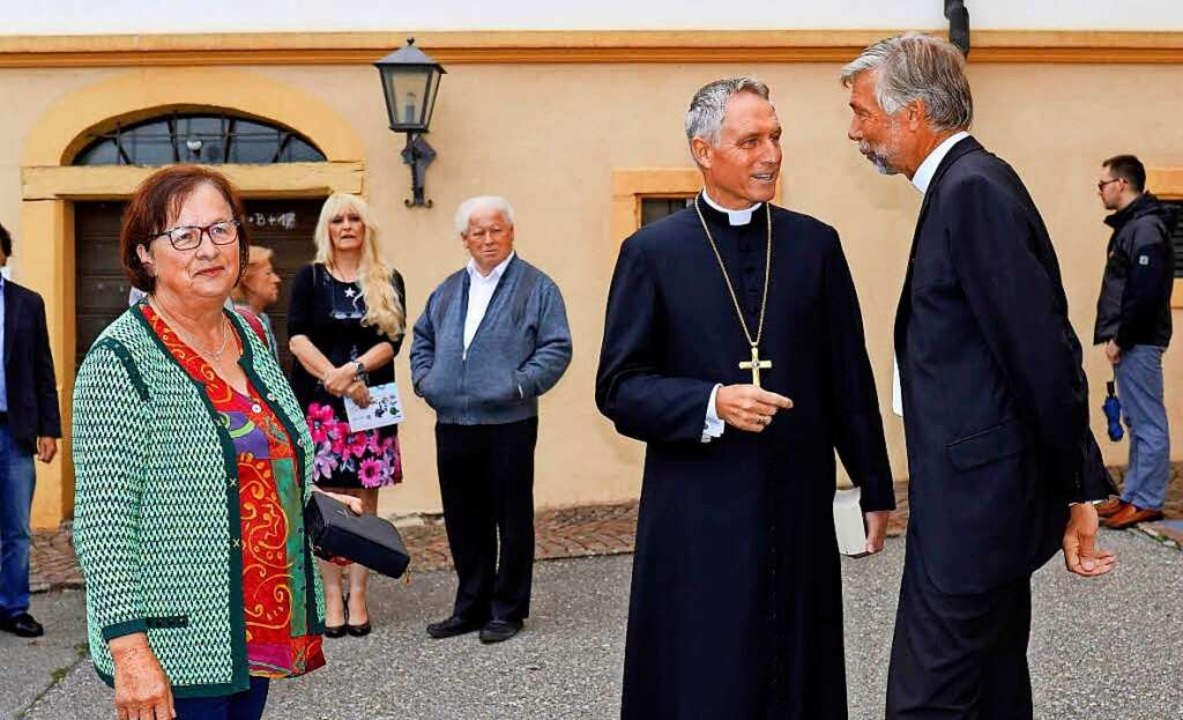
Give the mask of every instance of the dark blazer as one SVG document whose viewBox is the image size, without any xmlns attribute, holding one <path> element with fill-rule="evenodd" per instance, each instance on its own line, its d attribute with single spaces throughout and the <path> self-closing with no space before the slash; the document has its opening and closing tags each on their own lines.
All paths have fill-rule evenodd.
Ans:
<svg viewBox="0 0 1183 720">
<path fill-rule="evenodd" d="M 910 476 L 910 538 L 937 588 L 948 593 L 981 593 L 1030 573 L 1047 561 L 1060 546 L 1071 500 L 1107 496 L 1106 476 L 1088 425 L 1087 384 L 1081 365 L 1081 346 L 1068 320 L 1067 302 L 1054 249 L 1037 208 L 1014 170 L 971 137 L 958 142 L 941 162 L 928 189 L 919 216 L 895 327 L 895 344 L 900 370 Z"/>
<path fill-rule="evenodd" d="M 44 303 L 40 295 L 6 279 L 3 284 L 4 304 L 4 363 L 9 429 L 15 441 L 32 453 L 38 437 L 61 438 L 61 425 L 55 376 L 49 343 Z"/>
</svg>

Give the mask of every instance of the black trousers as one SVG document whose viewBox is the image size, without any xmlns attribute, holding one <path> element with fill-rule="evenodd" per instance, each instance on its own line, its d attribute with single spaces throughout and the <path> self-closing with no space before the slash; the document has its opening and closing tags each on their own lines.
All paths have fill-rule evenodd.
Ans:
<svg viewBox="0 0 1183 720">
<path fill-rule="evenodd" d="M 889 720 L 1030 720 L 1034 716 L 1027 653 L 1031 616 L 1030 575 L 986 593 L 969 595 L 948 595 L 935 588 L 924 568 L 921 553 L 909 545 L 903 575 L 889 671 L 886 715 Z"/>
<path fill-rule="evenodd" d="M 534 455 L 538 426 L 537 417 L 511 424 L 470 426 L 438 423 L 436 427 L 437 459 L 446 530 L 459 582 L 453 615 L 481 623 L 488 619 L 523 620 L 529 613 L 535 544 L 533 518 Z"/>
</svg>

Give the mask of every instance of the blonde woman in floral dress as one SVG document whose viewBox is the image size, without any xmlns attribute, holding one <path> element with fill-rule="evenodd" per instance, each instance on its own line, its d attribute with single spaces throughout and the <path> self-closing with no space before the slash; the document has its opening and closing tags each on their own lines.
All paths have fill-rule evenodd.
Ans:
<svg viewBox="0 0 1183 720">
<path fill-rule="evenodd" d="M 315 449 L 314 479 L 319 487 L 361 498 L 366 513 L 376 513 L 378 489 L 399 483 L 403 477 L 396 425 L 355 433 L 350 431 L 344 405 L 345 396 L 364 408 L 370 401 L 369 388 L 394 381 L 393 359 L 402 345 L 405 326 L 405 288 L 401 275 L 379 257 L 377 231 L 363 199 L 339 192 L 326 199 L 315 231 L 316 261 L 300 270 L 294 281 L 289 317 L 290 350 L 297 362 L 293 363 L 292 386 L 304 410 Z M 366 601 L 367 569 L 355 564 L 345 568 L 321 561 L 325 589 L 327 637 L 362 636 L 371 632 Z M 348 577 L 347 602 L 343 575 Z"/>
</svg>

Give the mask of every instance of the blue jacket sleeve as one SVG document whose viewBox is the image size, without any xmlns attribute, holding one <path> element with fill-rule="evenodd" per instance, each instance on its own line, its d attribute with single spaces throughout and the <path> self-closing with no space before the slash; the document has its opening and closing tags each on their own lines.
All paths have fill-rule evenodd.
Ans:
<svg viewBox="0 0 1183 720">
<path fill-rule="evenodd" d="M 35 351 L 33 368 L 37 400 L 37 437 L 62 438 L 61 420 L 51 348 L 49 342 L 44 303 L 39 295 L 32 295 L 36 302 L 35 313 L 33 318 Z"/>
<path fill-rule="evenodd" d="M 573 350 L 571 336 L 562 295 L 555 283 L 549 279 L 538 284 L 539 300 L 539 316 L 536 343 L 533 355 L 513 374 L 522 399 L 540 396 L 549 390 L 558 382 L 571 362 Z"/>
<path fill-rule="evenodd" d="M 412 342 L 409 360 L 411 369 L 413 389 L 417 394 L 421 394 L 419 388 L 422 381 L 430 371 L 434 363 L 435 351 L 435 329 L 431 317 L 432 307 L 438 293 L 438 288 L 429 298 L 421 315 L 414 326 Z"/>
</svg>

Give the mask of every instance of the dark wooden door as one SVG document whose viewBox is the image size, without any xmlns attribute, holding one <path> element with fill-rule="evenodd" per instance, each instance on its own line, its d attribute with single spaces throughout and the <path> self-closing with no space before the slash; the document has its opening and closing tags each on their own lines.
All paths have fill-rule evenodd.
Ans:
<svg viewBox="0 0 1183 720">
<path fill-rule="evenodd" d="M 106 326 L 127 308 L 131 284 L 122 271 L 119 258 L 118 239 L 121 216 L 125 202 L 80 202 L 75 204 L 77 365 L 81 362 L 92 343 Z M 315 253 L 313 236 L 323 199 L 291 199 L 287 200 L 247 200 L 244 204 L 253 244 L 269 247 L 274 251 L 273 264 L 282 279 L 279 301 L 267 311 L 276 331 L 283 367 L 289 371 L 292 360 L 288 351 L 287 318 L 292 281 L 297 270 L 311 261 Z"/>
</svg>

